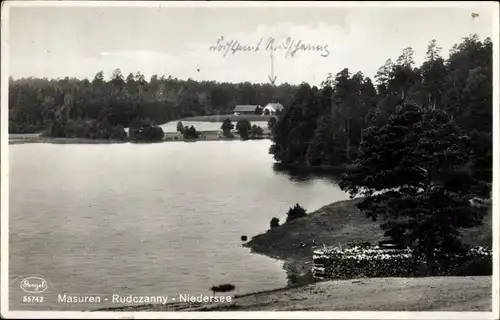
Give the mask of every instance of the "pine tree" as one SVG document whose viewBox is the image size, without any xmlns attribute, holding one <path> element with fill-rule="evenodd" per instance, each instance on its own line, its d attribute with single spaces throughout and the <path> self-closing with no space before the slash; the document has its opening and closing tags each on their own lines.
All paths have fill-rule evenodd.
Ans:
<svg viewBox="0 0 500 320">
<path fill-rule="evenodd" d="M 461 169 L 470 158 L 470 138 L 462 133 L 458 127 L 443 110 L 424 109 L 413 104 L 399 106 L 387 125 L 371 127 L 365 130 L 359 156 L 354 163 L 351 171 L 343 177 L 339 186 L 353 196 L 360 194 L 365 197 L 357 207 L 373 220 L 382 220 L 381 228 L 388 234 L 402 234 L 414 250 L 416 258 L 425 258 L 432 273 L 437 259 L 436 249 L 443 254 L 458 251 L 461 247 L 460 237 L 462 228 L 470 228 L 480 224 L 486 211 L 482 208 L 474 208 L 468 202 L 475 197 L 489 197 L 489 187 Z"/>
</svg>

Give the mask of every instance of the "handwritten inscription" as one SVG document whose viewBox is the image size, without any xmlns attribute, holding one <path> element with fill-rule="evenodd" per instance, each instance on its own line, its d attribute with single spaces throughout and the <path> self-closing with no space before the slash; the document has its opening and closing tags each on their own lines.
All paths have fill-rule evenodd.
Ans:
<svg viewBox="0 0 500 320">
<path fill-rule="evenodd" d="M 273 37 L 270 37 L 266 39 L 261 38 L 252 44 L 245 44 L 238 40 L 227 40 L 223 37 L 219 37 L 215 45 L 210 46 L 209 50 L 213 52 L 218 52 L 225 56 L 229 54 L 233 55 L 239 52 L 248 52 L 271 51 L 277 52 L 278 51 L 284 51 L 286 58 L 290 57 L 293 58 L 299 52 L 312 52 L 317 53 L 322 57 L 328 57 L 330 53 L 328 48 L 328 44 L 319 45 L 317 44 L 309 44 L 305 43 L 301 40 L 297 40 L 290 37 L 283 41 L 280 41 Z"/>
</svg>

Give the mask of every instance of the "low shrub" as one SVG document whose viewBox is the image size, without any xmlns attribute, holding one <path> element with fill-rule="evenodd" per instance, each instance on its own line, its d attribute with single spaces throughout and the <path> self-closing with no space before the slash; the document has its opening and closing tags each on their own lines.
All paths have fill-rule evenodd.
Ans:
<svg viewBox="0 0 500 320">
<path fill-rule="evenodd" d="M 251 125 L 250 121 L 249 121 L 246 119 L 241 119 L 237 121 L 236 128 L 242 140 L 248 140 L 251 133 L 252 126 Z"/>
<path fill-rule="evenodd" d="M 162 128 L 157 126 L 151 121 L 148 119 L 140 119 L 136 121 L 138 122 L 131 123 L 129 131 L 129 135 L 132 140 L 136 141 L 153 142 L 158 141 L 162 141 L 165 136 Z"/>
<path fill-rule="evenodd" d="M 223 137 L 233 139 L 235 137 L 233 133 L 230 131 L 223 131 Z"/>
<path fill-rule="evenodd" d="M 288 222 L 302 217 L 306 216 L 307 213 L 305 209 L 303 208 L 297 203 L 294 207 L 290 208 L 287 214 L 286 222 Z"/>
<path fill-rule="evenodd" d="M 313 270 L 315 277 L 335 279 L 345 279 L 365 277 L 400 277 L 425 276 L 429 274 L 424 260 L 415 261 L 412 253 L 409 248 L 403 249 L 388 249 L 375 246 L 369 248 L 365 247 L 355 246 L 342 249 L 338 248 L 316 250 L 313 257 L 314 266 Z M 450 255 L 440 260 L 434 272 L 434 276 L 467 276 L 492 275 L 492 252 L 490 248 L 476 247 L 468 250 L 465 254 Z"/>
<path fill-rule="evenodd" d="M 125 131 L 123 126 L 121 125 L 116 125 L 112 130 L 110 137 L 110 139 L 115 140 L 123 140 L 127 137 L 127 133 Z"/>
<path fill-rule="evenodd" d="M 235 288 L 235 286 L 231 284 L 221 284 L 223 285 L 213 286 L 209 289 L 215 294 L 215 292 L 226 292 L 233 291 Z"/>
<path fill-rule="evenodd" d="M 183 138 L 186 139 L 198 139 L 200 135 L 200 131 L 199 133 L 194 126 L 186 127 L 188 126 L 186 126 L 183 131 Z"/>
<path fill-rule="evenodd" d="M 279 226 L 280 225 L 279 223 L 279 219 L 275 217 L 273 217 L 270 222 L 270 227 L 271 229 Z"/>
<path fill-rule="evenodd" d="M 259 126 L 254 125 L 251 127 L 250 134 L 250 138 L 253 139 L 262 139 L 263 137 L 264 132 L 262 128 Z"/>
</svg>

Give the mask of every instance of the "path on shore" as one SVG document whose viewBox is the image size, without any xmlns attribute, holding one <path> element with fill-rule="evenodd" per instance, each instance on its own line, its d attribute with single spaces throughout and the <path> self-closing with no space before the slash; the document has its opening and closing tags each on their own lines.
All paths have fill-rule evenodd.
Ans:
<svg viewBox="0 0 500 320">
<path fill-rule="evenodd" d="M 134 306 L 95 310 L 99 311 L 119 311 L 133 312 L 144 311 L 154 312 L 177 311 L 415 311 L 444 311 L 453 312 L 466 311 L 471 312 L 478 311 L 487 312 L 492 310 L 492 276 L 477 276 L 475 277 L 436 277 L 414 278 L 367 278 L 351 280 L 333 280 L 320 282 L 303 286 L 273 290 L 250 294 L 235 298 L 230 304 L 205 306 L 201 307 L 199 303 L 185 304 L 150 305 Z"/>
<path fill-rule="evenodd" d="M 327 281 L 296 288 L 287 289 L 279 291 L 258 293 L 235 299 L 234 305 L 227 307 L 215 308 L 211 311 L 487 311 L 491 311 L 492 305 L 492 276 L 479 276 L 477 277 L 437 277 L 415 278 L 369 278 L 354 280 Z"/>
</svg>

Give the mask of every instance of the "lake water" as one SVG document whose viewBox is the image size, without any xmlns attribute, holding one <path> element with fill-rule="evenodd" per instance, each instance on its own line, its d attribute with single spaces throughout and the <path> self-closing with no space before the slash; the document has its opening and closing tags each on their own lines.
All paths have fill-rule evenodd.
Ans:
<svg viewBox="0 0 500 320">
<path fill-rule="evenodd" d="M 237 294 L 277 288 L 287 285 L 286 274 L 280 261 L 252 253 L 241 245 L 241 234 L 250 237 L 268 230 L 270 219 L 275 216 L 284 222 L 286 209 L 298 202 L 310 211 L 335 201 L 349 198 L 335 184 L 326 179 L 292 179 L 287 175 L 273 170 L 273 159 L 268 153 L 270 141 L 210 141 L 190 143 L 128 144 L 22 144 L 10 146 L 10 309 L 89 310 L 111 306 L 110 294 L 160 295 L 209 294 L 209 286 L 230 283 L 235 285 Z M 20 288 L 20 279 L 37 275 L 50 283 L 43 302 L 37 306 L 20 303 L 25 294 Z M 57 303 L 57 295 L 64 292 L 81 295 L 101 295 L 101 305 L 89 304 L 69 305 Z"/>
</svg>

